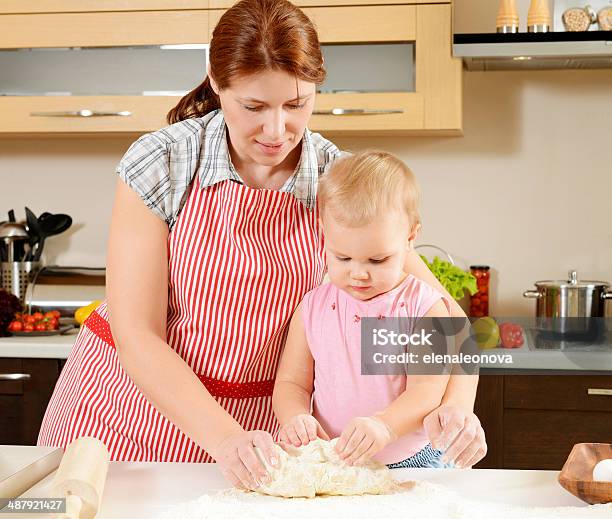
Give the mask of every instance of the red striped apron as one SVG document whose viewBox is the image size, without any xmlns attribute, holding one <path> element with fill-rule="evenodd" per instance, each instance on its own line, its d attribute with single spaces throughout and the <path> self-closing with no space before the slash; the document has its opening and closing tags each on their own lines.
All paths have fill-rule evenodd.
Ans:
<svg viewBox="0 0 612 519">
<path fill-rule="evenodd" d="M 305 293 L 321 283 L 324 267 L 323 241 L 317 229 L 316 211 L 310 210 L 290 193 L 252 188 L 227 180 L 202 189 L 197 178 L 168 240 L 169 276 L 167 342 L 193 370 L 217 401 L 247 430 L 263 429 L 276 435 L 277 427 L 271 404 L 273 382 L 291 314 Z M 80 435 L 96 436 L 106 444 L 113 461 L 159 461 L 210 462 L 211 457 L 152 406 L 121 367 L 110 331 L 105 302 L 91 316 L 82 328 L 60 377 L 44 417 L 38 441 L 38 445 L 65 446 Z"/>
</svg>

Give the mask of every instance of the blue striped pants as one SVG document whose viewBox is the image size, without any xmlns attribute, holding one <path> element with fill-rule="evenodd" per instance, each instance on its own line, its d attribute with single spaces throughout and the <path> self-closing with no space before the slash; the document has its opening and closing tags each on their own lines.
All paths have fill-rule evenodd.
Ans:
<svg viewBox="0 0 612 519">
<path fill-rule="evenodd" d="M 442 462 L 440 459 L 444 452 L 434 449 L 429 443 L 424 448 L 410 457 L 402 461 L 387 465 L 390 469 L 401 468 L 455 468 L 454 464 Z"/>
</svg>

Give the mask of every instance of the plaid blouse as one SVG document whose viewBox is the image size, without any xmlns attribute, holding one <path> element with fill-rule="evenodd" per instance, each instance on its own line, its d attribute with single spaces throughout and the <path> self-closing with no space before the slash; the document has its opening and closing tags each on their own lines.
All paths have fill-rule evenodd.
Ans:
<svg viewBox="0 0 612 519">
<path fill-rule="evenodd" d="M 172 228 L 186 200 L 192 179 L 201 171 L 201 189 L 226 180 L 232 180 L 243 183 L 231 162 L 229 155 L 225 122 L 221 110 L 216 110 L 203 117 L 188 119 L 142 136 L 130 146 L 118 165 L 116 171 L 120 178 L 138 194 L 149 208 Z M 301 157 L 294 173 L 279 190 L 291 193 L 311 210 L 315 206 L 318 176 L 325 172 L 334 160 L 343 154 L 334 144 L 321 136 L 306 129 L 302 141 Z"/>
</svg>

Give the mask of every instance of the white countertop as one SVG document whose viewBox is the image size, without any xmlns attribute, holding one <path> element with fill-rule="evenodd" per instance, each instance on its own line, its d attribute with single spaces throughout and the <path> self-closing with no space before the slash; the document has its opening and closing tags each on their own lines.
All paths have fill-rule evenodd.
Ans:
<svg viewBox="0 0 612 519">
<path fill-rule="evenodd" d="M 512 362 L 493 364 L 482 363 L 481 368 L 496 370 L 533 370 L 586 371 L 612 371 L 612 347 L 607 351 L 569 351 L 538 349 L 533 348 L 533 345 L 526 342 L 521 348 L 512 349 L 496 348 L 486 351 L 490 354 L 510 355 Z"/>
<path fill-rule="evenodd" d="M 490 354 L 511 355 L 511 363 L 483 364 L 481 366 L 488 369 L 519 370 L 601 371 L 612 371 L 612 345 L 606 350 L 586 347 L 583 351 L 573 350 L 569 351 L 542 349 L 536 349 L 527 336 L 527 340 L 521 348 L 513 349 L 496 348 L 486 351 Z M 12 337 L 0 338 L 0 357 L 19 358 L 46 358 L 67 359 L 76 338 L 78 330 L 74 329 L 70 334 L 45 337 Z"/>
<path fill-rule="evenodd" d="M 147 463 L 111 462 L 105 487 L 102 508 L 96 519 L 109 519 L 149 517 L 179 503 L 195 499 L 208 491 L 228 488 L 227 484 L 215 464 Z M 459 493 L 464 497 L 498 503 L 540 507 L 567 506 L 586 507 L 584 503 L 564 490 L 557 482 L 558 471 L 529 471 L 476 469 L 472 470 L 426 469 L 398 469 L 393 471 L 398 480 L 425 480 L 443 485 Z M 52 450 L 44 447 L 0 446 L 0 461 L 11 458 L 13 462 L 21 456 L 23 466 Z M 27 497 L 44 497 L 52 478 L 53 473 L 23 495 Z"/>
<path fill-rule="evenodd" d="M 78 330 L 75 329 L 64 335 L 60 335 L 41 337 L 13 336 L 0 338 L 0 358 L 44 358 L 67 359 L 77 336 Z"/>
</svg>

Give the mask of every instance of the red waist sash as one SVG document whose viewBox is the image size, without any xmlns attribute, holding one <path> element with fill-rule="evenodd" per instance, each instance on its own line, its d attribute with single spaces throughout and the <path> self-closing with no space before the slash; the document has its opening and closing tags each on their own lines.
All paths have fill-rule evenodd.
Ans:
<svg viewBox="0 0 612 519">
<path fill-rule="evenodd" d="M 196 375 L 212 396 L 219 398 L 231 398 L 238 399 L 268 397 L 272 396 L 274 385 L 274 380 L 241 383 L 237 382 L 228 382 L 196 374 Z M 100 339 L 107 344 L 115 349 L 115 344 L 108 321 L 94 311 L 90 315 L 82 325 L 87 328 Z"/>
</svg>

